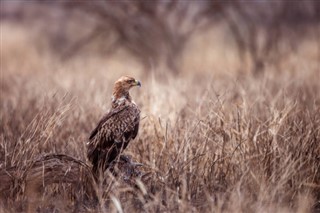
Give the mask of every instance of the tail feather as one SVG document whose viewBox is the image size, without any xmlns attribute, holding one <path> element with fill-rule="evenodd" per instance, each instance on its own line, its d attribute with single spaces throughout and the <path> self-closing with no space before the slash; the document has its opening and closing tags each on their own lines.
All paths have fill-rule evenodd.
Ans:
<svg viewBox="0 0 320 213">
<path fill-rule="evenodd" d="M 105 150 L 93 149 L 92 150 L 88 149 L 88 151 L 87 156 L 92 165 L 92 173 L 98 176 L 99 174 L 99 170 L 106 171 L 104 170 L 109 169 L 111 163 L 120 155 L 120 151 L 115 147 L 112 147 L 114 148 L 104 151 Z"/>
</svg>

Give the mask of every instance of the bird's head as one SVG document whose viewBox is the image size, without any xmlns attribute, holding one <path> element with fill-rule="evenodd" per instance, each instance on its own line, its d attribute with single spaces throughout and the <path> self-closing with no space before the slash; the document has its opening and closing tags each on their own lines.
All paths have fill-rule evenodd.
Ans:
<svg viewBox="0 0 320 213">
<path fill-rule="evenodd" d="M 137 86 L 141 87 L 141 85 L 140 81 L 137 80 L 132 77 L 127 76 L 123 76 L 117 80 L 114 85 L 113 94 L 113 98 L 115 99 L 119 99 L 123 97 L 124 97 L 131 101 L 131 98 L 129 94 L 129 90 L 133 87 Z"/>
</svg>

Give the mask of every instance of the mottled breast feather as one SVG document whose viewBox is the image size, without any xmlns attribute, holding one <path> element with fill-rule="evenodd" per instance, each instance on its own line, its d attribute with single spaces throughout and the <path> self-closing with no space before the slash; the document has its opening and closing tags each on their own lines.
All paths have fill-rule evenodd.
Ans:
<svg viewBox="0 0 320 213">
<path fill-rule="evenodd" d="M 112 161 L 116 159 L 120 154 L 127 146 L 129 142 L 137 136 L 138 131 L 139 127 L 140 115 L 140 111 L 137 106 L 133 103 L 128 101 L 124 101 L 120 106 L 119 104 L 116 108 L 112 108 L 100 121 L 96 127 L 91 133 L 89 138 L 87 155 L 93 166 L 93 171 L 96 172 L 100 168 L 107 169 Z"/>
</svg>

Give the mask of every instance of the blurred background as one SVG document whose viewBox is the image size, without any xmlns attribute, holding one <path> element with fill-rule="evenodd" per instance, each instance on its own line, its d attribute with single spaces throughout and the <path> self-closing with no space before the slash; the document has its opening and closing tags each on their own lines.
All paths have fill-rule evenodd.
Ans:
<svg viewBox="0 0 320 213">
<path fill-rule="evenodd" d="M 303 60 L 307 57 L 319 61 L 319 52 L 320 38 L 319 34 L 320 12 L 320 4 L 318 0 L 290 1 L 285 0 L 273 1 L 260 0 L 244 1 L 240 0 L 230 1 L 193 1 L 175 0 L 135 1 L 77 1 L 67 0 L 65 1 L 1 1 L 1 68 L 7 70 L 15 70 L 8 63 L 8 58 L 23 55 L 19 60 L 19 67 L 27 71 L 31 63 L 38 63 L 38 59 L 54 59 L 58 65 L 70 64 L 81 61 L 82 64 L 99 63 L 105 72 L 121 73 L 129 69 L 133 72 L 148 75 L 152 73 L 162 78 L 169 73 L 176 75 L 182 75 L 188 73 L 230 73 L 259 75 L 270 68 L 274 69 L 278 72 L 288 68 L 282 66 L 291 60 Z M 32 57 L 31 52 L 36 54 L 36 59 Z M 39 69 L 45 69 L 39 65 Z"/>
<path fill-rule="evenodd" d="M 73 192 L 63 188 L 57 193 L 41 181 L 40 186 L 47 189 L 46 199 L 41 191 L 23 192 L 28 185 L 35 187 L 34 183 L 23 175 L 31 162 L 46 154 L 64 154 L 86 162 L 86 143 L 90 132 L 110 106 L 110 99 L 114 82 L 122 75 L 130 75 L 143 82 L 140 89 L 132 89 L 131 95 L 141 109 L 140 133 L 124 152 L 145 165 L 144 169 L 151 172 L 150 180 L 144 183 L 155 201 L 144 202 L 145 194 L 127 194 L 127 184 L 113 184 L 111 194 L 117 197 L 126 212 L 140 211 L 153 212 L 212 212 L 212 208 L 219 212 L 309 212 L 319 212 L 320 206 L 320 142 L 320 0 L 235 0 L 231 1 L 153 0 L 60 0 L 55 1 L 19 0 L 0 0 L 1 65 L 0 100 L 0 169 L 15 166 L 20 169 L 15 178 L 5 172 L 9 185 L 1 185 L 8 193 L 0 193 L 0 204 L 5 201 L 13 212 L 25 212 L 33 197 L 42 212 L 77 212 L 77 204 L 65 198 L 61 192 Z M 107 212 L 121 212 L 110 205 Z M 45 211 L 55 205 L 58 211 Z M 139 206 L 133 208 L 132 203 Z"/>
</svg>

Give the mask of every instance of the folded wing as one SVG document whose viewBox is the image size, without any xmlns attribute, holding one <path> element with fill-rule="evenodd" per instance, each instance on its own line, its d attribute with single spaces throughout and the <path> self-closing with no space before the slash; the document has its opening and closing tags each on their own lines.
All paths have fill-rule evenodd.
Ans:
<svg viewBox="0 0 320 213">
<path fill-rule="evenodd" d="M 131 104 L 119 106 L 117 108 L 113 109 L 102 118 L 96 127 L 91 133 L 89 138 L 87 155 L 93 166 L 93 171 L 97 172 L 99 168 L 107 169 L 112 161 L 114 161 L 127 146 L 131 140 L 135 138 L 138 132 L 139 127 L 140 115 L 140 111 L 135 104 Z"/>
</svg>

